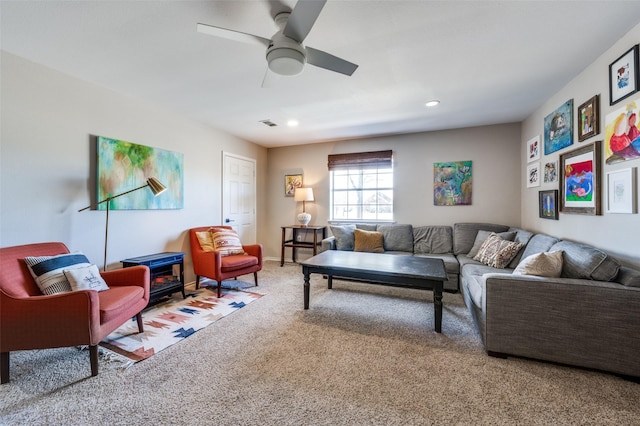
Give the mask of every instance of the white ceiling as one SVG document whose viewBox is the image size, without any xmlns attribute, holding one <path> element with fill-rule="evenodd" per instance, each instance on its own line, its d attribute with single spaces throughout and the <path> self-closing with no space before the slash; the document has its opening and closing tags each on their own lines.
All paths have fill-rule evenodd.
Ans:
<svg viewBox="0 0 640 426">
<path fill-rule="evenodd" d="M 522 121 L 640 21 L 640 1 L 417 1 L 329 0 L 304 43 L 360 65 L 351 78 L 308 65 L 300 76 L 281 78 L 276 88 L 260 88 L 266 68 L 265 52 L 259 47 L 196 33 L 197 22 L 234 29 L 270 38 L 278 30 L 271 16 L 295 5 L 295 0 L 271 1 L 0 1 L 1 47 L 6 51 L 98 85 L 153 103 L 266 147 L 293 145 L 340 139 L 415 132 Z M 434 98 L 442 101 L 437 108 L 426 108 L 423 103 Z M 285 122 L 293 117 L 301 123 L 297 128 L 287 127 Z M 268 127 L 258 121 L 268 119 L 279 126 Z"/>
</svg>

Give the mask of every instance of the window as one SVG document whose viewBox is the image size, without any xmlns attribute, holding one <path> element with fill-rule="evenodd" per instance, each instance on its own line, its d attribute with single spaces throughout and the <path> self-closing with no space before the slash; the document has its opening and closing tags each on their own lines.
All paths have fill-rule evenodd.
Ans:
<svg viewBox="0 0 640 426">
<path fill-rule="evenodd" d="M 362 153 L 333 155 L 329 156 L 331 203 L 331 220 L 349 220 L 388 221 L 393 220 L 393 182 L 392 151 L 381 151 Z"/>
</svg>

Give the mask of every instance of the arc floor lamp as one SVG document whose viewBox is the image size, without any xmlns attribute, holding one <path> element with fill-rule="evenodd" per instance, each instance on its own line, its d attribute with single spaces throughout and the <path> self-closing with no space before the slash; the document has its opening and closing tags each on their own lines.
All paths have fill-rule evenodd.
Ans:
<svg viewBox="0 0 640 426">
<path fill-rule="evenodd" d="M 106 223 L 105 236 L 104 257 L 103 270 L 107 271 L 107 258 L 108 236 L 110 202 L 114 199 L 138 190 L 149 187 L 155 197 L 167 190 L 167 188 L 159 181 L 154 177 L 148 178 L 146 184 L 141 186 L 124 192 L 107 198 L 95 204 L 96 207 L 101 204 L 106 203 Z M 90 205 L 77 211 L 81 212 L 90 208 L 94 205 Z"/>
</svg>

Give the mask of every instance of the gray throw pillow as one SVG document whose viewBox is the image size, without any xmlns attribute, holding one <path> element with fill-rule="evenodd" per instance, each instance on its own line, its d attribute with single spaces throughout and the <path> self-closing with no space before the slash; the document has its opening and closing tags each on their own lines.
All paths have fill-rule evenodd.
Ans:
<svg viewBox="0 0 640 426">
<path fill-rule="evenodd" d="M 350 251 L 354 251 L 354 232 L 357 226 L 353 225 L 347 225 L 335 226 L 330 226 L 331 231 L 335 238 L 336 250 Z"/>
</svg>

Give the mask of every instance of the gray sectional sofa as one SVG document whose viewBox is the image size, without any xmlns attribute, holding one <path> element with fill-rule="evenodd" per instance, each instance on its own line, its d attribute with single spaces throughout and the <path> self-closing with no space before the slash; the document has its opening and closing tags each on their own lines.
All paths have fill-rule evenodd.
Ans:
<svg viewBox="0 0 640 426">
<path fill-rule="evenodd" d="M 640 378 L 640 271 L 621 265 L 615 258 L 594 247 L 504 225 L 481 223 L 458 223 L 453 226 L 369 225 L 359 224 L 358 228 L 383 232 L 385 253 L 439 257 L 444 259 L 449 278 L 445 285 L 447 290 L 459 290 L 477 326 L 488 354 L 503 357 L 513 355 L 606 371 Z M 498 269 L 473 259 L 474 251 L 492 232 L 523 246 L 504 268 Z M 548 253 L 562 251 L 561 273 L 556 277 L 514 274 L 514 268 L 539 253 Z M 322 249 L 349 249 L 349 228 L 331 227 L 333 235 L 322 242 Z"/>
</svg>

